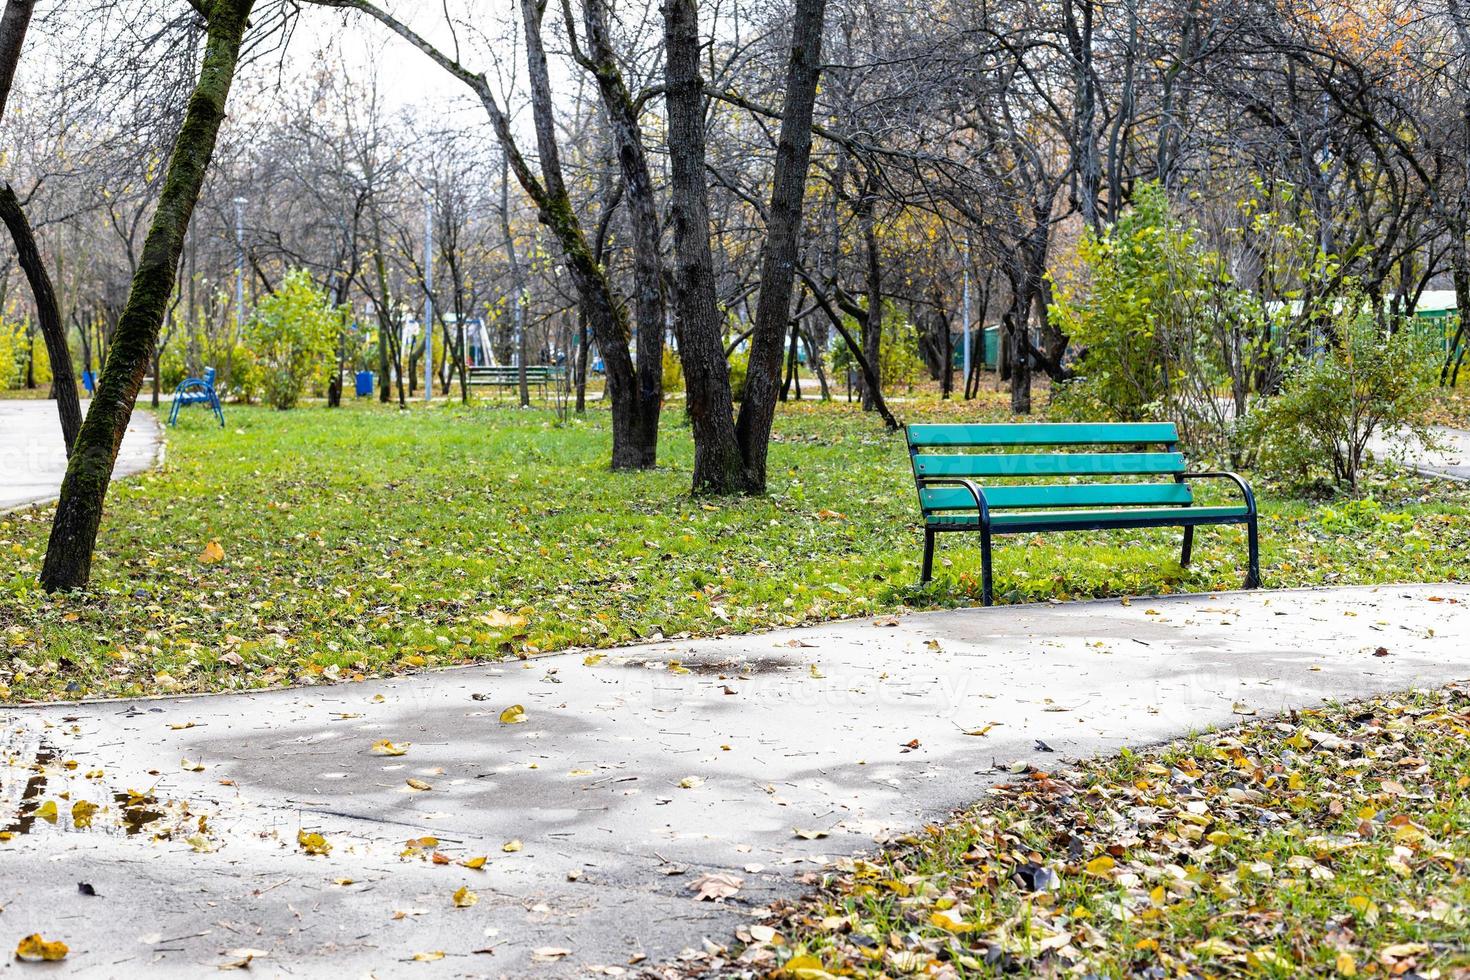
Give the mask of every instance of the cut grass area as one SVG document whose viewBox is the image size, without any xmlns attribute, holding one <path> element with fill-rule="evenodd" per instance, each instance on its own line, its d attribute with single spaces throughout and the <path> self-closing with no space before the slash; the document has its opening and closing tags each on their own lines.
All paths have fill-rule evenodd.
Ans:
<svg viewBox="0 0 1470 980">
<path fill-rule="evenodd" d="M 840 861 L 815 895 L 781 911 L 713 969 L 721 976 L 896 976 L 977 977 L 1002 975 L 1128 977 L 1302 976 L 1470 977 L 1470 687 L 1451 688 L 1295 713 L 1285 718 L 1182 740 L 1160 749 L 1024 775 L 943 826 L 928 827 L 875 857 Z"/>
<path fill-rule="evenodd" d="M 605 413 L 559 426 L 549 412 L 486 407 L 399 410 L 358 403 L 334 412 L 315 405 L 288 412 L 230 407 L 225 430 L 192 411 L 170 433 L 165 468 L 113 486 L 88 593 L 49 597 L 35 585 L 49 527 L 49 507 L 0 518 L 0 698 L 49 699 L 239 689 L 363 676 L 579 646 L 604 646 L 652 637 L 743 631 L 894 610 L 977 603 L 980 555 L 969 535 L 948 535 L 941 544 L 936 583 L 916 588 L 922 535 L 904 439 L 846 404 L 805 402 L 782 409 L 771 453 L 770 495 L 757 499 L 696 500 L 686 493 L 693 446 L 675 407 L 666 413 L 657 471 L 611 474 Z M 1409 477 L 1376 477 L 1373 504 L 1295 500 L 1261 486 L 1263 571 L 1269 586 L 1456 580 L 1465 575 L 1470 487 Z M 1245 544 L 1240 528 L 1208 528 L 1197 534 L 1193 567 L 1179 567 L 1177 529 L 1016 536 L 998 538 L 996 582 L 1000 602 L 1235 588 L 1241 581 Z M 903 406 L 909 418 L 1005 419 L 1003 403 L 990 400 L 941 406 L 929 399 Z M 206 561 L 209 543 L 218 542 L 223 559 Z"/>
</svg>

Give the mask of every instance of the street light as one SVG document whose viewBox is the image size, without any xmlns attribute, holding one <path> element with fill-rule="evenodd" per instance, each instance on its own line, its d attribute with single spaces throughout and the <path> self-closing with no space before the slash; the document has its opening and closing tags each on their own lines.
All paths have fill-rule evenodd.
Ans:
<svg viewBox="0 0 1470 980">
<path fill-rule="evenodd" d="M 244 232 L 244 208 L 247 203 L 247 199 L 243 197 L 237 197 L 232 200 L 235 208 L 237 248 L 236 304 L 237 308 L 237 328 L 244 323 L 244 287 L 245 265 Z"/>
<path fill-rule="evenodd" d="M 971 370 L 972 349 L 971 330 L 970 265 L 970 245 L 968 236 L 964 239 L 963 258 L 963 295 L 962 299 L 963 373 L 964 397 L 968 398 L 969 394 L 968 384 Z"/>
<path fill-rule="evenodd" d="M 432 401 L 433 363 L 432 320 L 433 310 L 432 290 L 433 286 L 433 198 L 430 190 L 424 190 L 425 221 L 424 238 L 425 297 L 423 318 L 424 322 L 425 352 L 424 396 L 426 402 Z"/>
</svg>

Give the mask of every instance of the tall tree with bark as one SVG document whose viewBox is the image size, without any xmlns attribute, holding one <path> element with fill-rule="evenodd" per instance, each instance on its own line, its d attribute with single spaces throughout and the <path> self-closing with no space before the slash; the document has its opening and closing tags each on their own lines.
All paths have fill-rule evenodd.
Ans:
<svg viewBox="0 0 1470 980">
<path fill-rule="evenodd" d="M 695 491 L 713 493 L 764 493 L 769 439 L 781 386 L 781 365 L 796 271 L 806 179 L 810 158 L 815 97 L 821 70 L 820 52 L 826 0 L 798 0 L 794 10 L 784 109 L 773 177 L 765 240 L 762 245 L 760 293 L 740 417 L 732 425 L 733 404 L 723 342 L 723 326 L 715 295 L 705 163 L 705 92 L 699 69 L 701 46 L 695 0 L 664 0 L 666 93 L 670 129 L 671 211 L 675 235 L 675 300 L 690 412 L 696 439 Z"/>
<path fill-rule="evenodd" d="M 513 174 L 537 208 L 538 218 L 554 236 L 603 359 L 607 399 L 611 407 L 613 443 L 611 464 L 614 469 L 650 468 L 656 464 L 657 418 L 650 419 L 639 397 L 640 369 L 656 372 L 661 378 L 661 365 L 636 365 L 629 349 L 630 322 L 604 267 L 598 262 L 570 197 L 563 172 L 548 62 L 541 31 L 547 0 L 521 0 L 522 19 L 526 29 L 526 56 L 539 167 L 539 175 L 522 153 L 510 121 L 483 73 L 473 71 L 417 33 L 405 22 L 368 0 L 309 0 L 316 5 L 354 10 L 373 18 L 413 46 L 472 91 L 485 110 Z"/>
<path fill-rule="evenodd" d="M 184 239 L 217 142 L 254 0 L 201 0 L 200 6 L 207 19 L 205 46 L 198 77 L 171 152 L 164 183 L 124 311 L 115 331 L 92 404 L 78 434 L 60 493 L 39 581 L 50 592 L 78 589 L 88 584 L 96 540 L 114 464 L 173 291 Z"/>
</svg>

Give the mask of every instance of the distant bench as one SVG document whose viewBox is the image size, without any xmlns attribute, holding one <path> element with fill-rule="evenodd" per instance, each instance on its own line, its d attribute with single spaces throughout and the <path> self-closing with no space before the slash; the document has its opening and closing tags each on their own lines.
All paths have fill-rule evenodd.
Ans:
<svg viewBox="0 0 1470 980">
<path fill-rule="evenodd" d="M 517 388 L 520 384 L 520 368 L 515 365 L 486 366 L 468 367 L 466 379 L 468 385 L 507 388 Z M 544 399 L 548 385 L 564 380 L 564 369 L 556 365 L 527 365 L 525 371 L 527 386 L 540 388 Z"/>
<path fill-rule="evenodd" d="M 1010 423 L 1002 424 L 913 424 L 905 430 L 926 530 L 921 582 L 931 580 L 936 535 L 947 532 L 979 532 L 982 552 L 982 603 L 992 605 L 992 534 L 1174 526 L 1183 527 L 1182 566 L 1190 562 L 1195 526 L 1213 524 L 1246 524 L 1248 541 L 1248 563 L 1243 588 L 1260 587 L 1257 512 L 1253 492 L 1239 475 L 1222 472 L 1188 472 L 1177 448 L 1177 430 L 1173 423 Z M 1195 506 L 1188 481 L 1208 478 L 1230 481 L 1241 492 L 1241 503 L 1225 506 Z M 1082 449 L 1069 452 L 1028 452 L 1034 447 Z M 1169 477 L 1167 483 L 1138 477 Z"/>
</svg>

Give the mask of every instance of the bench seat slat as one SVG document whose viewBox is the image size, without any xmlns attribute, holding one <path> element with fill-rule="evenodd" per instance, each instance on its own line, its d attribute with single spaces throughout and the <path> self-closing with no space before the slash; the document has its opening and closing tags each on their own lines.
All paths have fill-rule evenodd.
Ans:
<svg viewBox="0 0 1470 980">
<path fill-rule="evenodd" d="M 1006 454 L 999 453 L 984 455 L 917 455 L 913 457 L 915 472 L 921 476 L 1000 477 L 1084 475 L 1122 475 L 1176 473 L 1185 470 L 1184 457 L 1178 453 L 1096 453 Z"/>
<path fill-rule="evenodd" d="M 1184 483 L 1124 483 L 1120 484 L 1076 484 L 992 486 L 983 488 L 987 503 L 992 509 L 1023 508 L 1167 505 L 1189 505 L 1193 499 L 1190 487 Z M 974 500 L 969 491 L 962 487 L 940 486 L 921 490 L 922 507 L 927 511 L 960 509 L 974 511 Z"/>
<path fill-rule="evenodd" d="M 992 527 L 998 530 L 1023 530 L 1032 526 L 1046 526 L 1053 529 L 1088 529 L 1101 527 L 1118 526 L 1120 522 L 1135 522 L 1139 525 L 1179 526 L 1183 524 L 1218 522 L 1235 518 L 1245 518 L 1247 510 L 1243 505 L 1210 507 L 1177 507 L 1119 510 L 1030 511 L 992 514 Z M 926 520 L 930 526 L 964 528 L 977 526 L 977 517 L 972 513 L 948 513 L 932 515 Z"/>
<path fill-rule="evenodd" d="M 913 424 L 908 427 L 909 444 L 918 447 L 1089 445 L 1171 444 L 1177 442 L 1177 431 L 1174 423 L 997 423 L 993 424 Z"/>
</svg>

